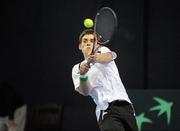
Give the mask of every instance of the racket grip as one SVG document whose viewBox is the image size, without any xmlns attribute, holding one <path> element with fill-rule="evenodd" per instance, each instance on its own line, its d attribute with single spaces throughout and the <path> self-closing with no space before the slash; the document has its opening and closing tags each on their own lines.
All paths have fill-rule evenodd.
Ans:
<svg viewBox="0 0 180 131">
<path fill-rule="evenodd" d="M 90 65 L 92 62 L 92 60 L 87 60 L 87 64 L 89 67 L 90 69 Z"/>
</svg>

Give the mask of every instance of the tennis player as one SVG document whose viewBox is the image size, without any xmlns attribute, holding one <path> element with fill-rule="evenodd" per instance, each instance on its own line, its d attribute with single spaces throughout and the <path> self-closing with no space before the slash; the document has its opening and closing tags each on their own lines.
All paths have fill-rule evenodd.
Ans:
<svg viewBox="0 0 180 131">
<path fill-rule="evenodd" d="M 72 77 L 74 85 L 76 91 L 85 96 L 91 96 L 97 106 L 96 107 L 96 115 L 100 130 L 103 131 L 136 131 L 137 129 L 134 110 L 132 103 L 129 98 L 122 82 L 116 65 L 114 61 L 115 57 L 114 53 L 108 48 L 99 44 L 96 38 L 92 29 L 87 29 L 82 32 L 79 38 L 79 48 L 82 52 L 84 57 L 83 61 L 75 65 L 72 70 Z M 95 41 L 95 45 L 94 47 L 95 51 L 94 55 L 91 54 L 93 47 Z M 89 60 L 91 62 L 89 65 Z"/>
</svg>

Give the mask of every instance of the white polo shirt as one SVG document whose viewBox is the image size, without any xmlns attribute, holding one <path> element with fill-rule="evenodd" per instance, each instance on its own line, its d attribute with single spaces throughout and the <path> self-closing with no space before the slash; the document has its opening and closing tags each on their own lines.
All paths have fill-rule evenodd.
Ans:
<svg viewBox="0 0 180 131">
<path fill-rule="evenodd" d="M 105 63 L 94 63 L 86 74 L 88 77 L 88 79 L 92 87 L 91 91 L 89 92 L 89 96 L 91 96 L 97 106 L 96 109 L 96 114 L 98 120 L 99 118 L 100 110 L 106 110 L 108 107 L 110 102 L 114 101 L 115 100 L 126 101 L 130 103 L 131 103 L 120 77 L 119 74 L 117 67 L 114 61 L 113 59 L 113 61 Z M 79 64 L 77 64 L 73 67 L 72 72 L 72 77 L 75 89 L 75 90 L 79 92 L 78 88 L 80 83 L 79 76 L 80 78 L 79 69 Z M 107 47 L 103 46 L 98 49 L 98 52 L 104 53 L 111 52 Z"/>
</svg>

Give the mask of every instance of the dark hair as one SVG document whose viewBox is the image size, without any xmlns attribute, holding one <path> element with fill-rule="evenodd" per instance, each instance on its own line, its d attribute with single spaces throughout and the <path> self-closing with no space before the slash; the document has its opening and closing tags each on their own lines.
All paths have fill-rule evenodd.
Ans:
<svg viewBox="0 0 180 131">
<path fill-rule="evenodd" d="M 92 29 L 87 29 L 85 30 L 80 34 L 79 39 L 79 45 L 82 41 L 82 37 L 87 34 L 94 34 L 94 30 Z"/>
</svg>

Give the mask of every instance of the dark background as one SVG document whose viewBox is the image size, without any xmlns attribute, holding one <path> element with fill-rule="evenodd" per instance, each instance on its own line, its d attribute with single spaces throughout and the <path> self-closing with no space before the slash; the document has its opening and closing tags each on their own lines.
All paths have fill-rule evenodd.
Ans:
<svg viewBox="0 0 180 131">
<path fill-rule="evenodd" d="M 72 66 L 84 59 L 81 53 L 78 49 L 78 38 L 80 33 L 84 30 L 83 21 L 86 18 L 93 18 L 98 10 L 104 6 L 109 6 L 117 13 L 118 21 L 118 30 L 111 44 L 106 45 L 117 53 L 118 57 L 116 61 L 122 80 L 127 90 L 134 89 L 179 89 L 180 85 L 179 75 L 180 73 L 180 51 L 179 46 L 180 41 L 179 36 L 180 11 L 176 0 L 167 1 L 165 0 L 128 0 L 124 1 L 120 0 L 54 0 L 34 0 L 28 1 L 18 0 L 16 1 L 7 1 L 3 3 L 1 22 L 1 26 L 0 57 L 1 62 L 0 67 L 0 79 L 8 81 L 14 85 L 19 93 L 24 96 L 25 101 L 29 104 L 50 103 L 56 103 L 61 104 L 68 108 L 72 106 L 76 107 L 83 105 L 94 106 L 92 102 L 88 97 L 84 97 L 75 92 L 72 81 L 71 74 Z M 74 113 L 79 111 L 74 109 Z"/>
</svg>

